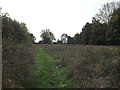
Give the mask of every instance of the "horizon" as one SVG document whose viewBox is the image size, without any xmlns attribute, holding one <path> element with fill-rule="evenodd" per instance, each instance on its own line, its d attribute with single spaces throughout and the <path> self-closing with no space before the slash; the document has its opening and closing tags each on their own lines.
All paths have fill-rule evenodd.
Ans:
<svg viewBox="0 0 120 90">
<path fill-rule="evenodd" d="M 65 33 L 72 37 L 77 33 L 79 33 L 81 32 L 83 27 L 87 22 L 91 23 L 92 21 L 92 16 L 93 18 L 95 14 L 98 13 L 100 8 L 102 8 L 102 5 L 114 1 L 120 1 L 118 0 L 97 0 L 99 1 L 94 0 L 88 1 L 90 0 L 82 0 L 84 1 L 76 0 L 49 0 L 40 0 L 32 1 L 34 0 L 28 1 L 29 0 L 23 1 L 24 0 L 19 1 L 13 0 L 13 2 L 12 2 L 8 0 L 1 0 L 0 7 L 2 7 L 1 13 L 5 13 L 8 12 L 11 18 L 16 20 L 20 22 L 24 22 L 25 23 L 27 27 L 29 32 L 33 34 L 36 38 L 36 42 L 39 42 L 40 38 L 41 30 L 46 29 L 50 29 L 50 30 L 55 36 L 56 40 L 59 39 L 62 34 Z M 6 3 L 10 3 L 7 5 L 6 7 Z"/>
</svg>

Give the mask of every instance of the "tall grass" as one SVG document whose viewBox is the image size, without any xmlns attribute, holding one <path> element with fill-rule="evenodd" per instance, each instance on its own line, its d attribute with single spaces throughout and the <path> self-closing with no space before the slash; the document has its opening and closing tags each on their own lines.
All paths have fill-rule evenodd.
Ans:
<svg viewBox="0 0 120 90">
<path fill-rule="evenodd" d="M 66 68 L 66 70 L 67 78 L 73 81 L 73 86 L 76 87 L 85 87 L 89 88 L 94 87 L 98 88 L 102 87 L 107 88 L 117 88 L 118 86 L 118 50 L 118 46 L 92 46 L 88 45 L 84 46 L 80 45 L 38 45 L 41 47 L 55 59 L 57 59 L 61 60 L 61 65 Z"/>
<path fill-rule="evenodd" d="M 66 76 L 64 72 L 65 72 L 65 68 L 61 67 L 60 63 L 59 65 L 60 61 L 59 60 L 55 60 L 45 52 L 44 51 L 42 48 L 38 47 L 37 48 L 37 58 L 35 62 L 35 67 L 36 65 L 35 71 L 34 69 L 32 77 L 33 76 L 32 78 L 31 76 L 31 82 L 32 80 L 31 87 L 34 88 L 60 88 L 71 87 L 71 81 L 66 79 Z"/>
</svg>

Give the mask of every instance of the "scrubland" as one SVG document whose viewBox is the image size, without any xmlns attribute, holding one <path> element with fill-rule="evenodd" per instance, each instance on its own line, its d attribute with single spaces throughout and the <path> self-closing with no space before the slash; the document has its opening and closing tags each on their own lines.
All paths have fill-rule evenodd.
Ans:
<svg viewBox="0 0 120 90">
<path fill-rule="evenodd" d="M 73 87 L 82 88 L 117 88 L 118 86 L 119 80 L 118 76 L 119 72 L 118 73 L 119 68 L 118 65 L 118 61 L 120 57 L 118 57 L 119 52 L 118 48 L 120 47 L 116 46 L 101 46 L 83 45 L 70 45 L 66 44 L 62 45 L 56 44 L 42 44 L 40 45 L 36 45 L 38 46 L 42 48 L 43 48 L 43 50 L 56 60 L 60 60 L 60 65 L 65 68 L 65 74 L 67 75 L 66 77 L 67 79 L 72 81 L 72 85 Z"/>
</svg>

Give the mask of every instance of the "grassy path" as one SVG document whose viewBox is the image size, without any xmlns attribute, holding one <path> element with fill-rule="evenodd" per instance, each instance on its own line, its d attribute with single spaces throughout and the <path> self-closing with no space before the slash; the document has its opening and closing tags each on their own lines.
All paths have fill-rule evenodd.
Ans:
<svg viewBox="0 0 120 90">
<path fill-rule="evenodd" d="M 41 88 L 57 88 L 57 87 L 61 88 L 66 87 L 70 87 L 71 85 L 71 81 L 69 81 L 67 80 L 64 72 L 65 72 L 65 69 L 62 67 L 61 67 L 59 63 L 61 62 L 59 60 L 55 60 L 45 52 L 42 48 L 38 47 L 37 48 L 37 55 L 36 66 L 37 68 L 34 73 L 34 77 L 35 85 L 34 87 Z"/>
</svg>

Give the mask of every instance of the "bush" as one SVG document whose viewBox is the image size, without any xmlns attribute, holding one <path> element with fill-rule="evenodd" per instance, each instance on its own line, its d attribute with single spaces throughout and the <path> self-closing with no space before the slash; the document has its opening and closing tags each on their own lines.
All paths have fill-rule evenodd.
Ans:
<svg viewBox="0 0 120 90">
<path fill-rule="evenodd" d="M 34 67 L 34 63 L 36 56 L 35 57 L 35 52 L 36 52 L 33 44 L 29 34 L 25 25 L 25 24 L 17 22 L 16 20 L 12 20 L 7 14 L 3 15 L 2 16 L 2 35 L 3 43 L 2 41 L 3 46 L 2 50 L 3 54 L 3 76 L 2 80 L 3 84 L 3 88 L 7 88 L 12 87 L 12 88 L 17 87 L 29 87 L 30 85 L 29 79 L 31 78 L 32 70 Z"/>
</svg>

